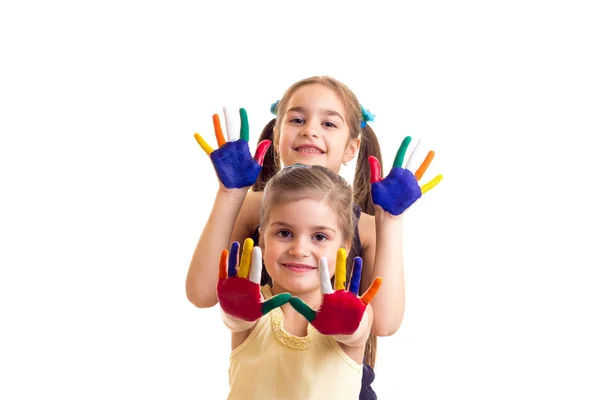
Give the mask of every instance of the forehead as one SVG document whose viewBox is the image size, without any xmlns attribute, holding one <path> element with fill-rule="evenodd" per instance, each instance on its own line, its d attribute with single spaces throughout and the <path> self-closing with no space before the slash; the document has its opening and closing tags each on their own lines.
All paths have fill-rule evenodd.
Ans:
<svg viewBox="0 0 600 400">
<path fill-rule="evenodd" d="M 282 222 L 294 226 L 326 226 L 331 225 L 332 228 L 338 228 L 338 217 L 336 213 L 325 200 L 314 197 L 305 197 L 293 199 L 282 199 L 271 207 L 268 218 L 270 224 L 277 222 Z"/>
<path fill-rule="evenodd" d="M 344 111 L 344 105 L 340 97 L 336 91 L 329 87 L 316 83 L 303 86 L 297 89 L 290 98 L 289 107 L 314 107 L 334 110 L 340 112 Z"/>
</svg>

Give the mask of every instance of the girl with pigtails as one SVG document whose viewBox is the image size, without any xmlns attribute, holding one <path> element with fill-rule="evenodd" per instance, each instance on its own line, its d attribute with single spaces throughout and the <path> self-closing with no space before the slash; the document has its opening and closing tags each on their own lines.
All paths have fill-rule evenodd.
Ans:
<svg viewBox="0 0 600 400">
<path fill-rule="evenodd" d="M 249 128 L 245 110 L 240 110 L 241 127 L 239 139 L 229 128 L 232 115 L 226 112 L 228 141 L 224 138 L 218 116 L 213 116 L 218 146 L 214 151 L 200 135 L 195 135 L 202 148 L 209 154 L 219 179 L 219 188 L 210 214 L 191 260 L 186 282 L 187 297 L 195 306 L 203 308 L 214 306 L 218 300 L 216 291 L 220 253 L 233 242 L 241 242 L 252 236 L 258 244 L 262 191 L 267 183 L 282 167 L 298 164 L 323 166 L 338 175 L 342 165 L 358 156 L 353 187 L 355 228 L 348 257 L 350 264 L 357 256 L 362 259 L 362 277 L 358 293 L 362 295 L 377 276 L 383 278 L 378 293 L 370 303 L 373 313 L 370 335 L 365 347 L 360 399 L 377 399 L 371 387 L 376 350 L 376 337 L 393 335 L 399 328 L 404 314 L 404 270 L 402 250 L 402 213 L 442 179 L 440 175 L 425 185 L 418 184 L 433 156 L 431 150 L 424 161 L 410 157 L 404 161 L 411 137 L 406 137 L 400 146 L 390 173 L 383 179 L 380 166 L 381 154 L 377 138 L 368 123 L 373 119 L 372 114 L 362 107 L 353 92 L 344 84 L 331 77 L 322 76 L 304 79 L 293 84 L 271 109 L 277 116 L 263 128 L 254 157 L 250 152 L 248 144 Z M 267 285 L 270 279 L 263 268 L 262 284 Z"/>
</svg>

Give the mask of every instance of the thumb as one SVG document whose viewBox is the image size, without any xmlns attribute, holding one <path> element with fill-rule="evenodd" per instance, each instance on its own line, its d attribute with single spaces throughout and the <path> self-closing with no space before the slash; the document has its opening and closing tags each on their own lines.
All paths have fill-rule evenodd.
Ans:
<svg viewBox="0 0 600 400">
<path fill-rule="evenodd" d="M 382 180 L 381 175 L 381 169 L 380 164 L 377 158 L 373 156 L 369 156 L 368 159 L 370 167 L 371 176 L 370 181 L 371 183 L 375 183 L 380 181 Z"/>
<path fill-rule="evenodd" d="M 289 302 L 295 310 L 306 318 L 308 322 L 312 322 L 316 316 L 316 312 L 312 309 L 301 299 L 297 297 L 291 297 Z"/>
<path fill-rule="evenodd" d="M 264 157 L 267 151 L 271 144 L 271 140 L 265 139 L 258 144 L 255 154 L 254 158 L 261 167 L 263 165 Z"/>
</svg>

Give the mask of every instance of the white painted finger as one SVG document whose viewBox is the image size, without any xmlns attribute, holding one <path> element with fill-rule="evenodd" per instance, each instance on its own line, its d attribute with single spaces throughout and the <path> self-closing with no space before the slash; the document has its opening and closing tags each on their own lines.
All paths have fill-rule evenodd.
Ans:
<svg viewBox="0 0 600 400">
<path fill-rule="evenodd" d="M 319 261 L 319 273 L 321 289 L 322 294 L 328 294 L 333 293 L 333 289 L 331 284 L 331 280 L 330 273 L 328 266 L 328 262 L 326 257 L 321 257 Z"/>
<path fill-rule="evenodd" d="M 227 138 L 228 141 L 234 141 L 239 139 L 239 131 L 240 130 L 236 129 L 235 118 L 236 114 L 232 112 L 230 108 L 224 106 L 223 111 L 224 115 L 226 124 Z"/>
<path fill-rule="evenodd" d="M 409 170 L 414 174 L 419 167 L 421 162 L 422 162 L 422 158 L 420 156 L 420 152 L 422 140 L 419 138 L 414 147 L 407 161 L 405 169 Z"/>
<path fill-rule="evenodd" d="M 255 283 L 260 284 L 262 269 L 262 253 L 260 247 L 255 246 L 252 251 L 251 269 L 249 275 L 249 280 Z"/>
</svg>

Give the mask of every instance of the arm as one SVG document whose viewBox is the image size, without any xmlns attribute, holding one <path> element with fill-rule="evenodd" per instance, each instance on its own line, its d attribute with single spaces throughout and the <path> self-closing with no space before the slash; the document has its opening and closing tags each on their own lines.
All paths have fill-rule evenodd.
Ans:
<svg viewBox="0 0 600 400">
<path fill-rule="evenodd" d="M 371 334 L 378 336 L 390 336 L 398 330 L 403 320 L 405 305 L 405 291 L 403 253 L 402 247 L 403 221 L 403 216 L 393 216 L 387 213 L 380 207 L 375 206 L 375 218 L 365 219 L 365 231 L 375 233 L 363 237 L 376 238 L 376 244 L 373 239 L 363 251 L 365 263 L 363 275 L 364 279 L 361 283 L 361 292 L 366 290 L 368 282 L 372 281 L 372 276 L 380 276 L 384 279 L 377 295 L 372 301 L 371 305 L 373 309 L 373 324 Z"/>
<path fill-rule="evenodd" d="M 219 249 L 227 248 L 228 244 L 232 238 L 237 239 L 238 235 L 243 234 L 242 238 L 247 236 L 248 228 L 244 225 L 245 217 L 238 218 L 239 213 L 243 215 L 243 207 L 249 187 L 254 183 L 261 169 L 264 154 L 270 145 L 268 139 L 258 144 L 254 158 L 250 153 L 248 146 L 248 123 L 245 109 L 240 109 L 240 115 L 242 122 L 239 138 L 228 135 L 230 140 L 226 142 L 222 132 L 218 115 L 213 116 L 216 137 L 219 145 L 219 149 L 213 150 L 199 134 L 195 134 L 196 139 L 204 151 L 209 155 L 220 182 L 220 187 L 215 199 L 211 212 L 193 255 L 188 271 L 186 282 L 186 293 L 188 300 L 198 307 L 212 307 L 217 301 L 215 290 L 219 253 Z"/>
<path fill-rule="evenodd" d="M 418 183 L 435 154 L 431 151 L 418 169 L 414 167 L 412 155 L 409 159 L 406 168 L 402 168 L 405 152 L 412 138 L 406 137 L 399 148 L 391 171 L 387 177 L 382 180 L 380 166 L 378 160 L 373 157 L 369 158 L 371 170 L 371 190 L 373 201 L 375 205 L 375 229 L 376 245 L 371 245 L 366 251 L 369 261 L 374 260 L 366 268 L 372 267 L 369 273 L 375 275 L 385 277 L 385 282 L 381 288 L 381 295 L 374 299 L 372 303 L 374 318 L 372 333 L 377 336 L 389 336 L 396 332 L 399 328 L 403 319 L 405 306 L 405 296 L 404 269 L 402 247 L 402 234 L 403 212 L 413 204 L 425 193 L 436 185 L 442 178 L 441 174 L 435 177 L 432 181 L 420 187 Z M 413 151 L 415 155 L 419 143 Z"/>
<path fill-rule="evenodd" d="M 202 308 L 214 306 L 217 302 L 217 296 L 215 290 L 217 283 L 217 274 L 221 249 L 228 247 L 231 242 L 233 232 L 244 228 L 242 218 L 238 218 L 243 205 L 247 190 L 240 189 L 228 190 L 221 187 L 217 194 L 210 214 L 199 240 L 191 260 L 186 281 L 186 293 L 188 300 L 196 306 Z M 236 229 L 236 220 L 238 221 Z"/>
</svg>

